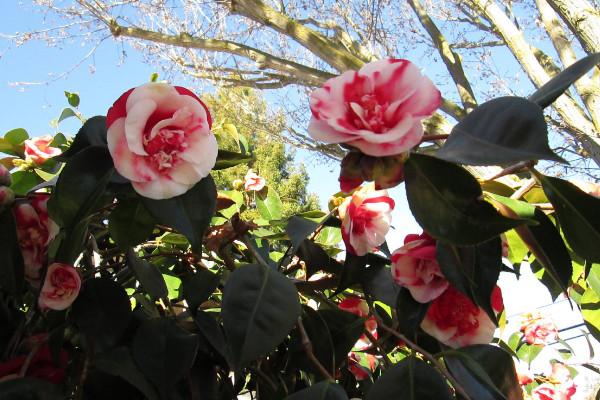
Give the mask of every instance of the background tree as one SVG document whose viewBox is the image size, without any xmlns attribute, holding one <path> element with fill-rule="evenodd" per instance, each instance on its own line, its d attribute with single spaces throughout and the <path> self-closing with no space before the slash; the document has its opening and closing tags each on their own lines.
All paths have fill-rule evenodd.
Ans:
<svg viewBox="0 0 600 400">
<path fill-rule="evenodd" d="M 582 55 L 600 51 L 600 17 L 597 4 L 584 0 L 529 0 L 520 2 L 487 0 L 407 1 L 370 0 L 358 3 L 348 0 L 332 2 L 239 0 L 154 2 L 120 1 L 65 1 L 33 0 L 34 5 L 53 18 L 59 17 L 53 29 L 13 36 L 18 44 L 35 38 L 44 39 L 51 45 L 80 36 L 86 41 L 100 41 L 112 35 L 117 41 L 128 41 L 145 55 L 148 61 L 170 72 L 177 71 L 197 80 L 233 85 L 250 85 L 264 89 L 283 89 L 280 104 L 288 113 L 292 135 L 283 137 L 296 145 L 318 151 L 339 160 L 344 152 L 337 146 L 321 146 L 305 135 L 306 102 L 299 103 L 289 100 L 307 94 L 304 88 L 318 86 L 327 79 L 348 69 L 357 69 L 366 62 L 384 57 L 407 57 L 421 64 L 442 88 L 445 95 L 440 113 L 426 123 L 429 133 L 445 133 L 479 103 L 499 95 L 513 94 L 521 87 L 525 96 L 534 89 L 521 77 L 525 76 L 537 88 Z M 561 97 L 547 117 L 557 134 L 552 143 L 561 153 L 596 175 L 600 164 L 599 109 L 600 90 L 596 71 L 593 76 L 581 78 L 572 92 Z"/>
</svg>

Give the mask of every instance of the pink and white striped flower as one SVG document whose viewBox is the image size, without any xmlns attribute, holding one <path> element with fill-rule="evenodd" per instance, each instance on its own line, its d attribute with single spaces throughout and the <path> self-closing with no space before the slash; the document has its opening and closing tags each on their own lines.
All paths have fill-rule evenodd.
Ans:
<svg viewBox="0 0 600 400">
<path fill-rule="evenodd" d="M 41 309 L 63 310 L 67 308 L 71 305 L 78 295 L 81 287 L 81 273 L 74 267 L 68 264 L 52 263 L 48 268 L 43 286 L 38 300 L 38 304 Z"/>
<path fill-rule="evenodd" d="M 24 147 L 24 154 L 27 161 L 31 161 L 37 164 L 42 164 L 50 158 L 59 155 L 63 152 L 58 148 L 49 146 L 54 141 L 54 137 L 50 135 L 46 135 L 39 138 L 34 138 L 23 141 Z"/>
</svg>

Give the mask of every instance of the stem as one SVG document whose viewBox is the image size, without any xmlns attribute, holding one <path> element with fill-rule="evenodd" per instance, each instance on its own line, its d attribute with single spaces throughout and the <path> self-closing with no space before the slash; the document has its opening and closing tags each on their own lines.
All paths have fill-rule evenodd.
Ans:
<svg viewBox="0 0 600 400">
<path fill-rule="evenodd" d="M 256 261 L 260 264 L 265 266 L 269 266 L 268 265 L 261 256 L 254 248 L 249 242 L 246 236 L 242 236 L 240 239 L 246 246 L 252 254 Z"/>
<path fill-rule="evenodd" d="M 297 324 L 299 331 L 301 335 L 303 347 L 305 352 L 308 357 L 313 363 L 324 377 L 329 380 L 334 381 L 333 377 L 330 374 L 324 367 L 317 359 L 314 354 L 312 350 L 312 345 L 304 327 L 301 320 L 301 317 L 298 317 Z"/>
<path fill-rule="evenodd" d="M 438 134 L 436 135 L 427 135 L 422 137 L 419 144 L 430 141 L 444 140 L 448 138 L 449 136 L 449 134 Z"/>
</svg>

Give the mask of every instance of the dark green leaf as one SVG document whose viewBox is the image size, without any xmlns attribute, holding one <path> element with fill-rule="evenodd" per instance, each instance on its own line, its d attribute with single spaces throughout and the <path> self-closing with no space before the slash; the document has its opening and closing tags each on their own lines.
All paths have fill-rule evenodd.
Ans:
<svg viewBox="0 0 600 400">
<path fill-rule="evenodd" d="M 497 282 L 502 264 L 502 256 L 501 239 L 497 237 L 487 242 L 474 246 L 465 246 L 459 247 L 438 242 L 436 248 L 436 255 L 441 271 L 452 286 L 469 298 L 486 312 L 492 321 L 496 321 L 496 316 L 491 304 L 491 296 Z"/>
<path fill-rule="evenodd" d="M 64 398 L 57 386 L 45 380 L 34 378 L 24 377 L 26 378 L 20 378 L 10 379 L 0 383 L 0 400 L 55 400 Z"/>
<path fill-rule="evenodd" d="M 449 400 L 453 398 L 445 379 L 435 368 L 425 362 L 412 357 L 407 357 L 386 370 L 375 383 L 366 396 L 366 400 L 386 400 L 390 399 L 401 400 L 429 400 L 433 399 L 440 400 Z"/>
<path fill-rule="evenodd" d="M 223 296 L 222 315 L 225 332 L 230 345 L 230 352 L 235 370 L 236 379 L 240 378 L 242 369 L 250 362 L 275 348 L 289 333 L 300 314 L 300 306 L 297 292 L 293 283 L 283 275 L 265 266 L 254 264 L 250 264 L 239 267 L 231 274 L 224 289 Z"/>
<path fill-rule="evenodd" d="M 12 179 L 12 183 L 10 187 L 14 192 L 16 194 L 25 194 L 31 190 L 34 187 L 44 181 L 36 174 L 28 171 L 19 170 L 11 173 Z"/>
<path fill-rule="evenodd" d="M 215 165 L 212 170 L 219 170 L 229 168 L 241 164 L 250 162 L 254 160 L 254 157 L 246 154 L 227 151 L 223 150 L 219 150 L 218 153 Z"/>
<path fill-rule="evenodd" d="M 21 303 L 21 296 L 24 279 L 24 263 L 17 234 L 16 222 L 10 207 L 0 212 L 0 288 L 12 296 L 19 303 Z"/>
<path fill-rule="evenodd" d="M 147 378 L 154 384 L 162 398 L 167 398 L 179 380 L 183 378 L 193 365 L 198 347 L 198 335 L 188 333 L 182 330 L 174 320 L 166 318 L 153 318 L 145 321 L 139 326 L 133 338 L 132 351 L 134 361 Z"/>
<path fill-rule="evenodd" d="M 561 162 L 566 162 L 549 148 L 547 127 L 542 108 L 532 101 L 518 97 L 500 97 L 484 103 L 471 112 L 453 128 L 451 134 L 437 154 L 441 159 L 467 165 L 496 165 L 511 164 L 523 161 L 543 159 Z"/>
<path fill-rule="evenodd" d="M 412 154 L 406 163 L 404 171 L 405 175 L 407 197 L 411 211 L 422 228 L 434 237 L 444 242 L 457 245 L 472 245 L 484 242 L 506 231 L 529 221 L 507 218 L 499 214 L 492 205 L 481 199 L 482 193 L 481 188 L 476 179 L 464 169 L 452 163 L 432 157 L 419 154 Z"/>
<path fill-rule="evenodd" d="M 600 198 L 587 194 L 571 183 L 558 178 L 549 177 L 538 174 L 538 178 L 541 182 L 547 197 L 554 206 L 560 226 L 569 245 L 578 255 L 592 262 L 600 262 L 600 219 Z"/>
<path fill-rule="evenodd" d="M 360 282 L 363 275 L 366 270 L 367 260 L 367 256 L 357 256 L 351 253 L 347 252 L 346 259 L 343 266 L 338 286 L 336 290 L 336 294 L 341 292 L 353 285 Z"/>
<path fill-rule="evenodd" d="M 200 330 L 200 334 L 207 340 L 210 345 L 218 354 L 221 357 L 222 365 L 227 367 L 228 351 L 227 346 L 221 325 L 208 313 L 203 311 L 198 311 L 194 317 L 196 324 Z"/>
<path fill-rule="evenodd" d="M 256 203 L 256 207 L 262 217 L 267 220 L 280 220 L 282 217 L 282 203 L 276 191 L 272 187 L 266 186 L 261 191 L 255 192 L 256 194 L 255 199 Z"/>
<path fill-rule="evenodd" d="M 107 136 L 106 117 L 102 116 L 96 116 L 87 120 L 78 132 L 73 141 L 73 142 L 68 150 L 62 154 L 53 158 L 59 161 L 64 162 L 68 160 L 76 154 L 89 146 L 107 146 Z"/>
<path fill-rule="evenodd" d="M 349 398 L 343 388 L 334 382 L 328 381 L 321 381 L 309 387 L 294 393 L 287 397 L 286 400 L 346 400 Z"/>
<path fill-rule="evenodd" d="M 294 255 L 299 250 L 300 245 L 306 238 L 310 234 L 320 226 L 319 223 L 297 216 L 290 217 L 286 226 L 285 231 L 288 235 L 292 243 L 293 253 Z"/>
<path fill-rule="evenodd" d="M 522 392 L 518 382 L 512 357 L 505 351 L 498 347 L 487 345 L 474 345 L 447 352 L 444 358 L 450 371 L 459 381 L 463 387 L 472 398 L 478 400 L 495 399 L 522 400 Z"/>
<path fill-rule="evenodd" d="M 334 355 L 336 363 L 336 367 L 339 367 L 341 363 L 345 361 L 348 354 L 354 346 L 363 333 L 365 328 L 365 319 L 350 312 L 342 310 L 338 308 L 333 309 L 325 309 L 317 311 L 327 325 L 334 348 Z"/>
<path fill-rule="evenodd" d="M 131 315 L 131 305 L 128 295 L 120 285 L 108 278 L 94 278 L 85 282 L 79 295 L 73 304 L 72 309 L 72 315 L 80 329 L 88 335 L 95 338 L 95 343 L 103 342 L 109 345 L 115 343 L 121 336 L 129 323 Z"/>
<path fill-rule="evenodd" d="M 367 268 L 362 278 L 362 282 L 365 293 L 372 297 L 373 299 L 381 302 L 391 307 L 394 307 L 401 287 L 394 282 L 390 269 L 383 265 L 374 265 Z"/>
<path fill-rule="evenodd" d="M 29 136 L 26 130 L 22 128 L 17 128 L 7 132 L 4 136 L 4 139 L 14 146 L 17 146 L 21 144 L 27 139 L 29 138 Z"/>
<path fill-rule="evenodd" d="M 76 115 L 75 111 L 70 108 L 64 108 L 61 113 L 57 121 L 57 123 L 59 123 L 64 120 L 68 118 L 76 116 Z"/>
<path fill-rule="evenodd" d="M 302 243 L 297 253 L 298 257 L 305 262 L 307 273 L 307 277 L 309 277 L 321 270 L 332 273 L 338 274 L 343 271 L 343 265 L 330 257 L 329 256 L 322 247 L 307 239 L 305 239 Z"/>
<path fill-rule="evenodd" d="M 311 343 L 313 353 L 317 359 L 330 374 L 334 374 L 335 359 L 333 343 L 326 322 L 318 312 L 309 307 L 305 306 L 303 309 L 302 324 Z M 290 361 L 293 366 L 299 369 L 315 374 L 320 374 L 313 361 L 308 358 L 302 341 L 302 337 L 298 328 L 296 328 L 292 331 L 288 348 L 290 353 Z"/>
<path fill-rule="evenodd" d="M 73 107 L 78 107 L 78 106 L 80 102 L 79 94 L 77 93 L 72 93 L 65 91 L 64 93 L 67 98 L 69 105 L 71 105 Z"/>
<path fill-rule="evenodd" d="M 135 246 L 141 243 L 149 237 L 152 233 L 155 225 L 155 221 L 137 197 L 132 199 L 120 199 L 116 206 L 111 212 L 109 218 L 109 232 L 111 237 L 121 249 L 126 249 L 131 246 Z"/>
<path fill-rule="evenodd" d="M 192 188 L 182 195 L 167 199 L 157 200 L 141 197 L 142 203 L 159 224 L 176 229 L 180 233 L 187 237 L 194 250 L 197 254 L 201 254 L 202 242 L 206 229 L 209 225 L 216 208 L 217 199 L 216 188 L 214 181 L 210 175 L 200 181 Z"/>
<path fill-rule="evenodd" d="M 147 399 L 152 400 L 160 398 L 153 386 L 140 370 L 133 360 L 130 349 L 126 347 L 118 347 L 102 354 L 92 362 L 91 367 L 99 370 L 107 374 L 121 377 L 139 390 Z"/>
<path fill-rule="evenodd" d="M 128 248 L 126 254 L 126 261 L 129 266 L 134 272 L 144 291 L 154 300 L 162 299 L 168 296 L 168 289 L 162 274 L 156 266 L 146 261 L 139 258 L 132 248 Z"/>
<path fill-rule="evenodd" d="M 600 62 L 600 53 L 596 53 L 585 57 L 570 66 L 554 77 L 529 97 L 530 101 L 537 103 L 540 107 L 545 108 L 549 106 L 562 94 L 568 89 L 568 87 L 585 74 L 596 65 Z"/>
<path fill-rule="evenodd" d="M 399 329 L 404 335 L 414 340 L 416 334 L 421 324 L 427 313 L 429 303 L 422 303 L 415 301 L 407 288 L 401 288 L 399 291 L 395 307 L 398 315 Z"/>
<path fill-rule="evenodd" d="M 216 289 L 221 279 L 221 274 L 212 272 L 206 269 L 199 268 L 196 273 L 183 281 L 183 297 L 187 302 L 192 314 L 195 314 L 199 306 L 204 302 L 209 299 Z"/>
</svg>

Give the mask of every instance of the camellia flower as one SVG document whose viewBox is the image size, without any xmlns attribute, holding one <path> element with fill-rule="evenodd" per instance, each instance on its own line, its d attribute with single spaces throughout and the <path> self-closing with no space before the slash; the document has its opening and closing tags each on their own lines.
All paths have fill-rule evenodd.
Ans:
<svg viewBox="0 0 600 400">
<path fill-rule="evenodd" d="M 373 248 L 382 244 L 385 240 L 385 236 L 389 230 L 391 222 L 391 212 L 395 205 L 394 200 L 388 197 L 386 190 L 375 190 L 374 184 L 369 184 L 357 190 L 340 205 L 338 209 L 339 216 L 342 221 L 342 236 L 348 251 L 356 255 L 361 256 L 365 255 L 370 252 Z"/>
<path fill-rule="evenodd" d="M 491 342 L 496 327 L 494 323 L 483 309 L 474 305 L 471 300 L 459 292 L 451 285 L 431 303 L 424 319 L 421 324 L 421 328 L 427 333 L 448 346 L 455 348 L 476 344 L 487 344 Z M 493 310 L 499 313 L 503 308 L 503 302 L 500 288 L 496 286 L 492 294 L 491 302 Z"/>
<path fill-rule="evenodd" d="M 429 78 L 422 76 L 417 66 L 406 60 L 396 59 L 386 59 L 368 63 L 358 71 L 348 71 L 325 82 L 323 86 L 311 94 L 310 104 L 312 117 L 307 130 L 314 139 L 330 143 L 344 143 L 356 147 L 366 154 L 374 156 L 388 156 L 407 152 L 421 140 L 423 133 L 421 120 L 433 114 L 441 102 L 441 94 Z"/>
<path fill-rule="evenodd" d="M 549 378 L 551 381 L 557 385 L 558 390 L 566 394 L 567 398 L 573 396 L 576 391 L 576 385 L 571 378 L 571 373 L 567 366 L 562 363 L 557 362 L 552 364 L 552 372 Z"/>
<path fill-rule="evenodd" d="M 357 381 L 361 381 L 369 378 L 376 365 L 376 359 L 373 354 L 363 353 L 362 355 L 355 352 L 350 352 L 348 356 L 348 367 L 350 371 L 354 376 Z M 362 365 L 360 361 L 364 361 L 368 366 L 368 368 Z"/>
<path fill-rule="evenodd" d="M 443 275 L 436 259 L 436 240 L 425 232 L 420 235 L 413 234 L 409 235 L 405 238 L 405 245 L 394 252 L 391 257 L 392 264 L 391 270 L 394 281 L 398 284 L 408 289 L 415 300 L 422 303 L 427 303 L 439 296 L 445 291 L 449 284 Z"/>
<path fill-rule="evenodd" d="M 588 181 L 580 180 L 576 179 L 572 179 L 568 181 L 576 186 L 585 193 L 600 197 L 600 185 L 596 183 Z"/>
<path fill-rule="evenodd" d="M 537 315 L 527 314 L 523 323 L 520 329 L 524 334 L 527 343 L 535 345 L 549 344 L 557 340 L 558 334 L 558 330 L 556 324 L 548 318 L 543 317 L 538 313 Z"/>
<path fill-rule="evenodd" d="M 12 177 L 10 171 L 2 164 L 0 164 L 0 186 L 11 186 L 12 182 Z"/>
<path fill-rule="evenodd" d="M 154 199 L 164 199 L 180 195 L 186 192 L 209 173 L 215 164 L 218 150 L 215 136 L 211 132 L 211 117 L 207 108 L 197 96 L 185 88 L 151 82 L 130 90 L 121 96 L 108 111 L 107 119 L 108 135 L 108 146 L 117 171 L 131 182 L 134 188 L 140 195 Z"/>
<path fill-rule="evenodd" d="M 24 141 L 24 154 L 27 161 L 31 161 L 36 163 L 41 164 L 48 160 L 49 158 L 60 155 L 62 153 L 60 149 L 55 147 L 51 147 L 50 144 L 55 139 L 50 135 L 46 135 L 39 138 L 35 138 L 29 139 Z"/>
<path fill-rule="evenodd" d="M 555 387 L 547 383 L 545 383 L 538 386 L 532 390 L 532 398 L 535 400 L 567 400 L 570 398 L 563 392 L 562 392 Z"/>
<path fill-rule="evenodd" d="M 263 189 L 266 184 L 266 180 L 255 173 L 250 168 L 244 178 L 244 187 L 246 191 L 259 191 Z"/>
<path fill-rule="evenodd" d="M 43 309 L 63 310 L 67 308 L 71 305 L 78 295 L 81 287 L 81 273 L 74 267 L 68 264 L 52 263 L 48 268 L 43 286 L 38 301 L 38 306 Z"/>
<path fill-rule="evenodd" d="M 57 224 L 49 218 L 47 210 L 47 202 L 50 196 L 48 195 L 38 195 L 28 203 L 22 203 L 13 208 L 17 227 L 17 233 L 21 250 L 23 255 L 25 268 L 25 278 L 33 287 L 39 287 L 41 280 L 41 273 L 46 261 L 48 246 L 52 240 L 56 237 L 59 232 L 59 228 Z"/>
</svg>

